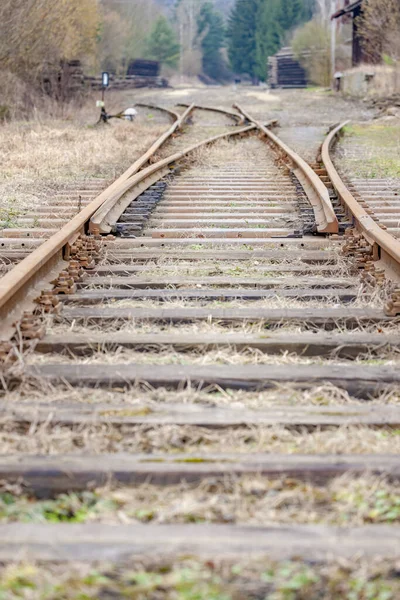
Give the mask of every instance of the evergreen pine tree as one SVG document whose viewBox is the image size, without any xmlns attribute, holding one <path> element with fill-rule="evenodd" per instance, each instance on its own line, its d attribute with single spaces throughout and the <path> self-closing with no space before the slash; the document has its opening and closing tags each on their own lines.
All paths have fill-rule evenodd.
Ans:
<svg viewBox="0 0 400 600">
<path fill-rule="evenodd" d="M 239 73 L 248 73 L 254 78 L 264 79 L 267 74 L 267 67 L 268 57 L 276 53 L 284 43 L 286 33 L 310 17 L 310 11 L 313 4 L 311 0 L 237 0 L 230 17 L 228 33 L 229 41 L 229 56 L 233 70 Z"/>
<path fill-rule="evenodd" d="M 280 48 L 284 30 L 281 23 L 281 11 L 282 9 L 281 0 L 264 0 L 260 10 L 256 33 L 256 46 L 257 68 L 257 74 L 260 79 L 265 79 L 267 74 L 267 69 L 268 57 L 276 53 Z"/>
<path fill-rule="evenodd" d="M 279 0 L 280 5 L 279 12 L 279 20 L 281 27 L 283 31 L 287 31 L 291 29 L 300 23 L 303 19 L 305 12 L 305 5 L 303 0 Z"/>
<path fill-rule="evenodd" d="M 225 29 L 222 15 L 216 11 L 212 2 L 208 1 L 201 8 L 198 20 L 198 34 L 201 38 L 202 62 L 203 72 L 210 77 L 214 79 L 218 79 L 223 78 L 226 70 L 223 58 L 221 52 L 225 39 Z"/>
<path fill-rule="evenodd" d="M 253 79 L 257 78 L 259 71 L 257 57 L 256 33 L 259 10 L 263 0 L 236 0 L 229 19 L 228 28 L 228 53 L 232 68 L 237 73 L 248 73 Z"/>
<path fill-rule="evenodd" d="M 147 41 L 148 53 L 150 57 L 172 67 L 176 66 L 178 62 L 180 48 L 174 31 L 165 16 L 160 16 L 155 23 L 152 31 Z"/>
</svg>

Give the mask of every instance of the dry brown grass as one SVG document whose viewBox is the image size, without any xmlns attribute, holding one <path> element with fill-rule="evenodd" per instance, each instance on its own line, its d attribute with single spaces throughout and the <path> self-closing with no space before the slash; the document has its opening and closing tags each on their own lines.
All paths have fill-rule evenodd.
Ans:
<svg viewBox="0 0 400 600">
<path fill-rule="evenodd" d="M 255 135 L 251 134 L 243 138 L 236 138 L 221 140 L 216 143 L 210 148 L 197 150 L 196 163 L 190 171 L 189 176 L 199 176 L 210 177 L 225 173 L 227 168 L 233 166 L 237 167 L 239 173 L 248 169 L 251 171 L 254 169 L 262 176 L 270 180 L 273 175 L 287 175 L 286 169 L 279 169 L 275 164 L 276 155 L 266 144 Z"/>
<path fill-rule="evenodd" d="M 148 384 L 124 389 L 105 389 L 77 388 L 67 385 L 53 385 L 43 381 L 31 382 L 24 380 L 21 386 L 16 390 L 7 392 L 1 399 L 11 408 L 16 403 L 26 403 L 31 404 L 40 403 L 49 405 L 58 404 L 79 403 L 85 405 L 113 404 L 122 407 L 134 408 L 147 406 L 151 409 L 170 404 L 197 404 L 207 407 L 218 407 L 238 409 L 243 408 L 255 410 L 261 410 L 282 405 L 295 406 L 341 406 L 345 405 L 356 406 L 365 406 L 365 401 L 358 400 L 350 396 L 348 392 L 329 383 L 306 390 L 294 389 L 290 384 L 278 386 L 274 389 L 259 391 L 233 390 L 220 388 L 216 385 L 211 385 L 201 389 L 191 388 L 183 390 L 168 390 L 164 388 L 154 388 Z M 392 390 L 379 394 L 379 405 L 396 404 L 400 403 L 400 393 Z"/>
<path fill-rule="evenodd" d="M 13 590 L 18 589 L 18 596 L 35 600 L 52 600 L 56 597 L 73 600 L 80 596 L 88 600 L 97 600 L 101 598 L 117 598 L 178 600 L 190 600 L 194 598 L 216 600 L 241 600 L 245 598 L 283 600 L 338 600 L 397 600 L 400 593 L 398 562 L 381 558 L 369 559 L 355 557 L 350 560 L 343 559 L 317 563 L 301 559 L 277 562 L 267 556 L 230 559 L 213 556 L 200 559 L 192 556 L 163 555 L 161 548 L 155 555 L 127 558 L 117 563 L 93 564 L 73 563 L 68 565 L 19 563 L 2 566 L 0 572 L 0 590 L 9 600 L 16 598 Z"/>
<path fill-rule="evenodd" d="M 105 424 L 86 426 L 68 426 L 32 423 L 28 428 L 10 421 L 4 423 L 0 436 L 0 450 L 2 454 L 23 453 L 51 455 L 88 453 L 99 454 L 124 452 L 135 453 L 190 453 L 195 458 L 206 457 L 208 453 L 236 453 L 245 454 L 251 452 L 295 454 L 396 454 L 400 452 L 400 437 L 398 431 L 389 427 L 377 428 L 358 426 L 331 427 L 309 431 L 305 428 L 294 430 L 279 426 L 253 426 L 222 430 L 209 429 L 201 427 L 168 425 L 162 426 L 132 426 L 128 425 L 116 426 Z M 229 473 L 229 463 L 227 463 L 227 473 Z"/>
<path fill-rule="evenodd" d="M 0 159 L 2 166 L 0 181 L 0 205 L 1 211 L 0 218 L 9 215 L 16 220 L 20 212 L 37 204 L 40 200 L 69 183 L 100 178 L 111 182 L 138 158 L 165 129 L 170 123 L 166 117 L 155 119 L 146 112 L 141 112 L 134 124 L 114 119 L 108 126 L 93 126 L 98 117 L 98 111 L 94 103 L 94 98 L 90 98 L 88 104 L 74 112 L 70 109 L 52 114 L 35 113 L 35 118 L 28 121 L 15 121 L 4 124 L 0 130 Z M 112 100 L 111 105 L 119 103 L 124 107 L 127 101 L 122 98 L 118 100 Z"/>
<path fill-rule="evenodd" d="M 319 524 L 355 527 L 370 523 L 398 523 L 400 519 L 400 484 L 383 477 L 365 475 L 357 478 L 349 474 L 320 485 L 290 478 L 269 479 L 261 476 L 225 477 L 206 479 L 199 484 L 182 483 L 177 485 L 161 486 L 146 484 L 133 487 L 120 487 L 112 486 L 97 489 L 89 495 L 71 494 L 51 502 L 45 501 L 46 510 L 50 512 L 53 505 L 55 512 L 60 503 L 72 513 L 82 512 L 84 521 L 119 524 L 150 523 L 160 524 L 193 523 L 229 523 L 264 526 L 280 524 Z M 22 520 L 45 523 L 46 517 L 40 509 L 44 502 L 36 502 L 27 495 L 22 492 L 15 495 L 11 510 L 0 501 L 0 522 L 14 522 Z M 3 486 L 3 491 L 10 490 L 10 486 Z"/>
</svg>

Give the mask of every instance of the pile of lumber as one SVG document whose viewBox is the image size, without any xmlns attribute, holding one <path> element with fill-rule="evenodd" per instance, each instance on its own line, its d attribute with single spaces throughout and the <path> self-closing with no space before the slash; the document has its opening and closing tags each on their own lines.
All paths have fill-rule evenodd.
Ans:
<svg viewBox="0 0 400 600">
<path fill-rule="evenodd" d="M 271 88 L 306 88 L 308 83 L 307 75 L 304 69 L 295 57 L 291 47 L 284 47 L 276 54 L 269 58 L 269 84 Z"/>
</svg>

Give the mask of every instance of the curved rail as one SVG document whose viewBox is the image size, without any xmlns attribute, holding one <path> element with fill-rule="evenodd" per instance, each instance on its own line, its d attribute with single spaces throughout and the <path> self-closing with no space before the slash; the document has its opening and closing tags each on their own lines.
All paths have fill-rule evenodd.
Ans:
<svg viewBox="0 0 400 600">
<path fill-rule="evenodd" d="M 116 182 L 121 182 L 125 181 L 137 173 L 149 160 L 174 133 L 181 128 L 196 106 L 192 103 L 180 117 L 176 112 L 178 119 L 172 124 L 170 128 L 155 141 L 146 153 L 139 158 Z"/>
<path fill-rule="evenodd" d="M 322 161 L 339 198 L 344 206 L 351 214 L 355 225 L 364 235 L 367 240 L 372 246 L 377 245 L 380 251 L 380 257 L 399 273 L 400 267 L 400 241 L 384 230 L 377 224 L 359 203 L 347 188 L 343 182 L 331 160 L 330 153 L 332 147 L 345 126 L 350 122 L 346 121 L 339 125 L 329 133 L 322 146 Z"/>
<path fill-rule="evenodd" d="M 156 181 L 169 172 L 169 165 L 204 145 L 209 144 L 221 139 L 242 134 L 257 128 L 253 124 L 224 133 L 198 143 L 190 147 L 144 169 L 138 173 L 139 169 L 148 161 L 149 157 L 185 120 L 193 109 L 195 105 L 191 105 L 174 125 L 156 141 L 157 142 L 110 186 L 91 202 L 77 215 L 46 241 L 0 279 L 0 315 L 2 324 L 9 320 L 14 311 L 16 304 L 24 303 L 24 309 L 28 308 L 26 304 L 31 305 L 34 298 L 27 293 L 33 293 L 35 284 L 41 279 L 41 286 L 55 276 L 54 271 L 60 269 L 65 249 L 75 241 L 78 235 L 86 231 L 88 224 L 92 232 L 109 233 L 112 225 L 122 213 L 130 202 Z M 132 188 L 136 189 L 128 198 L 122 198 Z M 91 217 L 95 217 L 91 223 Z"/>
<path fill-rule="evenodd" d="M 295 168 L 294 173 L 302 185 L 313 208 L 315 216 L 318 232 L 323 233 L 338 233 L 339 228 L 338 221 L 333 208 L 327 188 L 309 165 L 297 154 L 261 123 L 255 119 L 246 111 L 237 104 L 233 106 L 250 122 L 257 126 L 268 138 L 273 144 L 283 151 Z"/>
<path fill-rule="evenodd" d="M 152 109 L 153 110 L 158 110 L 158 111 L 166 113 L 168 115 L 175 121 L 180 119 L 181 115 L 175 111 L 165 107 L 163 107 L 149 103 L 135 103 L 135 107 Z M 188 108 L 191 105 L 187 105 Z"/>
<path fill-rule="evenodd" d="M 97 211 L 92 217 L 90 221 L 90 231 L 95 234 L 105 234 L 110 233 L 114 225 L 130 203 L 134 200 L 153 184 L 167 174 L 171 165 L 199 148 L 203 146 L 211 144 L 221 139 L 246 133 L 256 128 L 255 125 L 249 125 L 230 132 L 220 134 L 197 143 L 162 160 L 142 170 L 123 184 Z M 132 191 L 129 195 L 125 196 L 128 191 Z"/>
<path fill-rule="evenodd" d="M 141 169 L 174 132 L 180 128 L 194 109 L 193 103 L 153 144 L 148 151 L 136 161 L 114 182 L 61 229 L 42 244 L 4 276 L 0 278 L 0 318 L 2 322 L 12 309 L 10 302 L 18 302 L 26 300 L 25 286 L 30 288 L 34 286 L 36 280 L 46 278 L 52 271 L 56 263 L 62 259 L 63 249 L 81 233 L 92 216 L 108 199 L 126 191 L 133 184 L 127 182 Z"/>
<path fill-rule="evenodd" d="M 218 107 L 214 107 L 202 105 L 198 105 L 196 104 L 194 108 L 197 109 L 207 111 L 220 113 L 225 115 L 237 121 L 237 124 L 240 125 L 244 124 L 245 120 L 243 116 L 240 114 L 224 109 Z M 178 103 L 177 106 L 185 107 L 189 107 L 189 104 L 183 103 Z"/>
</svg>

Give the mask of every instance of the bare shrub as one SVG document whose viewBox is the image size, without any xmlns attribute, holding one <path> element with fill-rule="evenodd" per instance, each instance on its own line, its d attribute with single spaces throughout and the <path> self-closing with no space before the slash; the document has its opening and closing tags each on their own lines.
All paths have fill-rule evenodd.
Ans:
<svg viewBox="0 0 400 600">
<path fill-rule="evenodd" d="M 329 86 L 331 77 L 331 64 L 330 43 L 331 35 L 330 30 L 326 23 L 316 18 L 297 30 L 294 36 L 292 44 L 293 49 L 297 58 L 307 71 L 310 81 L 316 84 L 324 86 Z"/>
<path fill-rule="evenodd" d="M 400 4 L 398 0 L 365 0 L 363 7 L 363 11 L 358 20 L 359 31 L 363 39 L 364 52 L 367 58 L 373 62 L 380 62 L 383 58 L 387 62 L 396 62 L 400 60 Z"/>
</svg>

